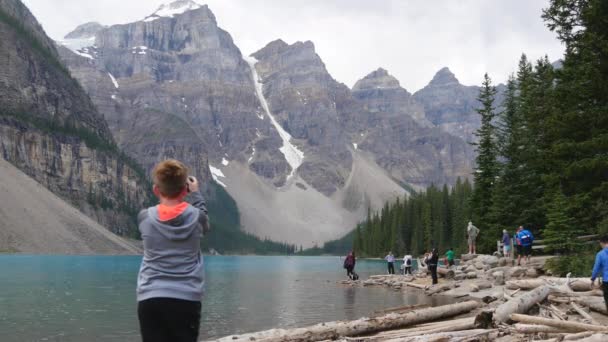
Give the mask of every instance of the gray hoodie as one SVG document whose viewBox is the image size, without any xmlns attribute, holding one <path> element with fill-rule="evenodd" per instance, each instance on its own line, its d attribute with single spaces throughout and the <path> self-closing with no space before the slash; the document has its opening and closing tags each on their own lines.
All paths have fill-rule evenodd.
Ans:
<svg viewBox="0 0 608 342">
<path fill-rule="evenodd" d="M 137 282 L 137 300 L 141 301 L 152 298 L 172 298 L 193 301 L 200 301 L 203 295 L 204 277 L 204 266 L 200 248 L 200 239 L 209 228 L 206 205 L 202 195 L 198 192 L 191 193 L 192 203 L 180 215 L 169 221 L 160 221 L 156 206 L 141 211 L 138 216 L 139 227 L 142 237 L 144 248 L 144 254 Z"/>
</svg>

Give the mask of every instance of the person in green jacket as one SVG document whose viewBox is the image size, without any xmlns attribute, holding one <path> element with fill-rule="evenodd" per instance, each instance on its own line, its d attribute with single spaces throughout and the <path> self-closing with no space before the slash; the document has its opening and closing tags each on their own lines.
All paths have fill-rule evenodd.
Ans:
<svg viewBox="0 0 608 342">
<path fill-rule="evenodd" d="M 455 261 L 454 260 L 455 254 L 452 248 L 449 248 L 447 252 L 446 253 L 446 264 L 448 268 L 455 265 Z"/>
</svg>

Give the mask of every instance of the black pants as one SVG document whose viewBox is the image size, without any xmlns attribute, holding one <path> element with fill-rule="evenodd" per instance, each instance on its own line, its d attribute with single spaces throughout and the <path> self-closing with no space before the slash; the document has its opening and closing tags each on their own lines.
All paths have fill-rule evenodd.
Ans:
<svg viewBox="0 0 608 342">
<path fill-rule="evenodd" d="M 410 275 L 412 274 L 411 267 L 412 266 L 406 266 L 404 269 L 404 273 L 405 275 L 410 274 Z"/>
<path fill-rule="evenodd" d="M 607 309 L 608 311 L 608 282 L 603 282 L 602 285 L 603 295 Z"/>
<path fill-rule="evenodd" d="M 432 283 L 433 285 L 438 283 L 437 270 L 437 265 L 431 265 L 430 264 L 429 269 L 431 273 L 432 279 Z"/>
<path fill-rule="evenodd" d="M 347 276 L 351 279 L 353 279 L 353 269 L 355 268 L 351 267 L 347 267 L 346 269 L 347 273 Z"/>
<path fill-rule="evenodd" d="M 190 301 L 168 298 L 152 298 L 138 303 L 138 313 L 142 338 L 143 342 L 196 342 L 198 339 L 200 324 L 201 312 L 201 302 Z"/>
<path fill-rule="evenodd" d="M 395 273 L 394 268 L 394 263 L 392 262 L 388 262 L 388 270 L 389 274 L 393 274 Z"/>
</svg>

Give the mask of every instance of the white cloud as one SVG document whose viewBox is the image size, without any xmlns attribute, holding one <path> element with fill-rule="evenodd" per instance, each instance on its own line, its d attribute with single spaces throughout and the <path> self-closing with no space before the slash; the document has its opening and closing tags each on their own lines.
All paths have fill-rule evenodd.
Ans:
<svg viewBox="0 0 608 342">
<path fill-rule="evenodd" d="M 488 72 L 498 82 L 504 81 L 515 68 L 520 54 L 525 51 L 532 60 L 547 54 L 552 61 L 561 57 L 564 49 L 552 33 L 545 27 L 540 17 L 542 8 L 548 6 L 548 0 L 503 0 L 499 1 L 477 0 L 415 0 L 311 0 L 307 1 L 277 0 L 198 0 L 199 3 L 207 3 L 218 19 L 219 25 L 230 33 L 244 54 L 255 52 L 274 39 L 280 38 L 290 43 L 300 40 L 312 40 L 334 78 L 351 86 L 360 78 L 379 67 L 384 67 L 400 80 L 401 84 L 410 91 L 415 91 L 426 85 L 437 70 L 447 65 L 463 84 L 479 84 L 484 72 Z M 89 21 L 98 21 L 106 25 L 131 22 L 145 17 L 167 0 L 115 0 L 93 1 L 69 0 L 24 0 L 52 37 L 58 40 L 79 24 Z"/>
</svg>

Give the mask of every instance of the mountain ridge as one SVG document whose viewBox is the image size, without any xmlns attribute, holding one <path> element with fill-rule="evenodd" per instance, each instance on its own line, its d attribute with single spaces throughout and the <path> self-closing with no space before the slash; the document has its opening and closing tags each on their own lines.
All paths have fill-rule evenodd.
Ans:
<svg viewBox="0 0 608 342">
<path fill-rule="evenodd" d="M 92 46 L 77 52 L 90 54 L 92 58 L 73 55 L 62 49 L 62 57 L 104 114 L 117 141 L 148 170 L 158 158 L 171 156 L 195 165 L 194 170 L 205 182 L 214 179 L 234 197 L 241 213 L 243 228 L 257 235 L 310 246 L 314 241 L 286 240 L 291 232 L 301 238 L 313 234 L 318 243 L 342 234 L 365 215 L 367 206 L 380 207 L 386 200 L 406 194 L 405 188 L 421 189 L 433 183 L 452 183 L 459 177 L 468 177 L 472 169 L 472 151 L 466 141 L 432 123 L 426 111 L 426 103 L 402 88 L 398 80 L 381 67 L 364 77 L 351 89 L 332 77 L 311 41 L 302 41 L 289 44 L 279 39 L 270 42 L 249 57 L 244 57 L 228 33 L 220 28 L 211 10 L 206 5 L 159 19 L 112 26 L 99 31 Z M 308 213 L 285 203 L 288 199 L 306 207 L 318 202 L 335 212 L 319 211 L 320 219 L 327 219 L 324 224 L 311 220 Z M 258 219 L 254 216 L 265 208 L 259 204 L 268 203 L 267 210 L 278 211 L 273 201 L 286 205 L 285 216 L 278 220 Z M 367 170 L 367 177 L 386 186 L 374 189 L 358 170 Z M 300 152 L 302 160 L 296 163 L 285 153 L 287 149 Z M 310 224 L 319 226 L 319 232 L 310 233 Z M 220 60 L 203 56 L 224 56 Z M 161 122 L 168 130 L 158 130 Z M 185 128 L 175 129 L 178 123 Z"/>
</svg>

